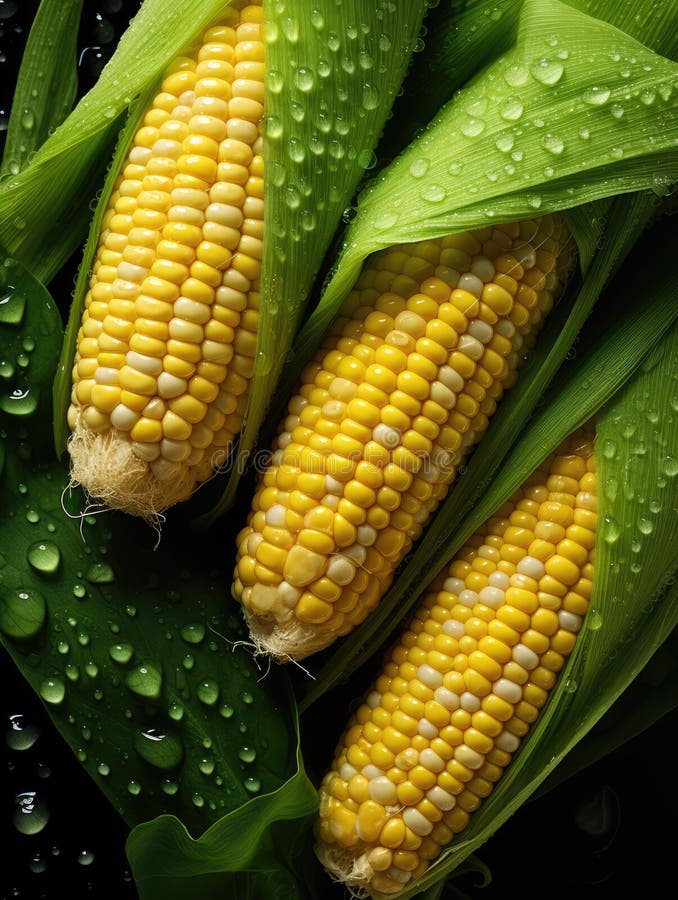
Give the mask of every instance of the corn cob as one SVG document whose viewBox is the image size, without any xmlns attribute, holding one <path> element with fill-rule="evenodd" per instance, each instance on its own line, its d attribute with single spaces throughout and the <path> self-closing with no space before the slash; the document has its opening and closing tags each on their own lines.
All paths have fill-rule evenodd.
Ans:
<svg viewBox="0 0 678 900">
<path fill-rule="evenodd" d="M 467 453 L 483 434 L 504 390 L 513 384 L 521 362 L 562 287 L 572 258 L 563 218 L 556 215 L 393 248 L 371 258 L 314 361 L 306 368 L 299 393 L 291 399 L 275 445 L 271 463 L 259 480 L 247 526 L 240 532 L 233 593 L 245 608 L 255 645 L 280 659 L 301 658 L 326 646 L 362 621 L 383 595 L 397 567 L 442 499 Z"/>
<path fill-rule="evenodd" d="M 265 64 L 261 0 L 227 10 L 220 23 L 206 31 L 198 50 L 173 62 L 134 140 L 105 214 L 78 338 L 68 422 L 73 433 L 69 443 L 73 479 L 106 504 L 150 518 L 190 494 L 225 458 L 240 429 L 255 356 L 263 232 L 263 151 L 262 127 Z"/>
<path fill-rule="evenodd" d="M 393 893 L 424 872 L 429 864 L 468 823 L 470 815 L 490 793 L 544 705 L 568 654 L 572 651 L 591 595 L 597 510 L 596 483 L 591 430 L 581 429 L 532 475 L 515 496 L 478 530 L 426 596 L 338 744 L 335 759 L 321 786 L 317 854 L 334 877 L 373 892 Z"/>
</svg>

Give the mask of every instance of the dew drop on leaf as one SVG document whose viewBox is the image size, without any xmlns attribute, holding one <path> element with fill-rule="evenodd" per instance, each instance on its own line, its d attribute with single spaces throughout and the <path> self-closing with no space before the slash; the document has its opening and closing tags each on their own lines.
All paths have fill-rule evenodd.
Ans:
<svg viewBox="0 0 678 900">
<path fill-rule="evenodd" d="M 197 696 L 202 703 L 209 706 L 215 705 L 219 697 L 219 686 L 215 681 L 209 680 L 205 680 L 198 685 L 197 692 Z"/>
<path fill-rule="evenodd" d="M 604 105 L 610 97 L 611 92 L 609 88 L 601 86 L 591 86 L 585 90 L 582 96 L 585 103 L 594 106 Z"/>
<path fill-rule="evenodd" d="M 508 67 L 503 73 L 504 81 L 512 87 L 518 87 L 526 84 L 529 77 L 528 69 L 522 65 L 516 64 Z"/>
<path fill-rule="evenodd" d="M 507 121 L 516 121 L 520 119 L 525 108 L 519 98 L 515 97 L 509 97 L 502 102 L 499 109 L 501 117 Z"/>
<path fill-rule="evenodd" d="M 16 292 L 14 288 L 10 286 L 0 291 L 0 324 L 15 326 L 21 325 L 26 311 L 26 298 L 21 294 Z"/>
<path fill-rule="evenodd" d="M 88 569 L 85 577 L 90 583 L 99 584 L 105 584 L 114 582 L 115 576 L 111 566 L 103 562 L 98 562 L 91 565 Z"/>
<path fill-rule="evenodd" d="M 57 572 L 61 559 L 61 554 L 57 545 L 53 541 L 47 540 L 34 542 L 30 545 L 27 551 L 27 560 L 33 569 L 45 575 L 51 575 Z"/>
<path fill-rule="evenodd" d="M 127 674 L 125 678 L 125 684 L 128 689 L 139 696 L 154 700 L 159 698 L 162 686 L 162 674 L 153 664 L 145 663 L 136 667 Z"/>
<path fill-rule="evenodd" d="M 65 686 L 62 680 L 56 677 L 51 677 L 43 680 L 40 685 L 39 690 L 40 696 L 48 703 L 52 705 L 59 705 L 63 700 L 65 696 Z"/>
<path fill-rule="evenodd" d="M 554 85 L 560 81 L 564 71 L 564 67 L 562 62 L 556 59 L 542 58 L 534 62 L 530 70 L 533 77 L 539 82 L 545 85 L 550 86 Z"/>
<path fill-rule="evenodd" d="M 128 643 L 115 643 L 109 649 L 109 656 L 116 662 L 123 665 L 128 663 L 131 660 L 134 653 L 134 649 L 132 645 Z"/>
<path fill-rule="evenodd" d="M 171 770 L 180 765 L 184 755 L 183 745 L 179 737 L 171 732 L 156 728 L 150 728 L 145 731 L 140 732 L 135 736 L 134 747 L 138 754 L 151 765 L 162 770 Z"/>
<path fill-rule="evenodd" d="M 47 605 L 45 599 L 41 593 L 34 589 L 21 588 L 7 593 L 0 596 L 0 630 L 7 636 L 15 640 L 30 639 L 39 633 L 45 624 L 47 615 Z"/>
<path fill-rule="evenodd" d="M 199 644 L 204 640 L 206 632 L 205 626 L 200 623 L 194 623 L 181 627 L 180 634 L 183 640 L 190 644 Z"/>
</svg>

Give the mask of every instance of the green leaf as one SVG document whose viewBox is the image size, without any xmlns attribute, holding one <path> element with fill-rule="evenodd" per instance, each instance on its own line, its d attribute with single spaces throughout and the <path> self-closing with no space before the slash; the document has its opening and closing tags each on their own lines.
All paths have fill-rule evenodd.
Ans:
<svg viewBox="0 0 678 900">
<path fill-rule="evenodd" d="M 130 834 L 126 848 L 141 900 L 190 900 L 199 895 L 202 900 L 219 900 L 227 895 L 253 898 L 302 897 L 302 883 L 294 870 L 296 860 L 308 844 L 308 818 L 316 813 L 317 805 L 316 791 L 304 773 L 300 747 L 297 747 L 297 773 L 275 792 L 255 799 L 219 820 L 197 840 L 193 840 L 178 819 L 166 815 L 137 826 Z M 304 820 L 298 824 L 290 820 Z"/>
<path fill-rule="evenodd" d="M 75 99 L 77 87 L 76 50 L 78 28 L 83 0 L 42 0 L 32 26 L 22 60 L 15 88 L 0 175 L 16 175 L 50 134 L 68 115 Z"/>
<path fill-rule="evenodd" d="M 423 49 L 414 58 L 412 68 L 404 85 L 405 91 L 394 107 L 394 116 L 388 123 L 380 149 L 389 159 L 406 146 L 420 128 L 426 125 L 455 92 L 490 61 L 511 47 L 515 39 L 519 14 L 524 0 L 445 0 L 427 15 Z"/>
<path fill-rule="evenodd" d="M 396 103 L 393 117 L 388 124 L 379 150 L 389 160 L 412 139 L 419 128 L 425 125 L 452 96 L 455 92 L 492 59 L 509 49 L 514 41 L 523 0 L 450 0 L 441 4 L 428 15 L 424 50 L 415 56 L 412 68 L 405 83 L 405 93 Z M 668 3 L 659 5 L 653 0 L 565 0 L 567 5 L 611 24 L 643 43 L 650 49 L 669 58 L 675 58 L 678 51 L 678 6 Z M 559 39 L 557 31 L 549 37 Z"/>
<path fill-rule="evenodd" d="M 672 149 L 678 139 L 674 88 L 678 67 L 613 27 L 552 0 L 529 0 L 522 9 L 517 45 L 458 93 L 417 140 L 363 192 L 337 265 L 318 306 L 295 345 L 294 375 L 314 349 L 354 282 L 368 254 L 395 244 L 433 238 L 487 225 L 491 221 L 509 221 L 576 206 L 613 195 L 652 188 L 661 194 L 678 175 L 678 159 Z M 552 34 L 558 34 L 556 46 L 549 43 Z"/>
<path fill-rule="evenodd" d="M 262 293 L 255 372 L 251 384 L 245 421 L 226 493 L 205 521 L 210 522 L 231 506 L 240 476 L 251 452 L 314 281 L 342 215 L 366 169 L 375 164 L 374 149 L 405 72 L 426 8 L 425 0 L 394 4 L 381 0 L 346 0 L 341 4 L 326 4 L 310 13 L 307 0 L 287 0 L 283 17 L 272 2 L 268 7 L 267 88 L 266 95 L 267 129 L 264 152 L 266 193 L 264 254 L 262 266 Z"/>
<path fill-rule="evenodd" d="M 297 716 L 284 672 L 264 686 L 252 657 L 236 644 L 243 639 L 241 619 L 230 610 L 228 565 L 222 565 L 224 535 L 216 530 L 199 539 L 169 527 L 154 551 L 154 535 L 146 526 L 121 515 L 82 516 L 84 501 L 80 491 L 69 492 L 66 467 L 53 460 L 45 425 L 49 415 L 49 394 L 61 339 L 61 321 L 47 292 L 16 263 L 0 266 L 7 283 L 0 295 L 0 360 L 17 362 L 17 385 L 31 400 L 0 401 L 0 439 L 6 458 L 0 481 L 0 641 L 44 703 L 55 724 L 82 763 L 127 822 L 132 825 L 163 812 L 176 815 L 196 835 L 229 812 L 279 789 L 298 768 L 293 728 Z M 29 355 L 28 364 L 18 363 L 17 349 Z"/>
<path fill-rule="evenodd" d="M 0 254 L 0 416 L 7 415 L 24 431 L 27 423 L 49 411 L 49 387 L 56 361 L 62 328 L 61 321 L 57 308 L 48 292 L 21 264 Z M 44 430 L 33 439 L 45 446 Z M 22 443 L 19 451 L 24 453 L 25 447 Z"/>
</svg>

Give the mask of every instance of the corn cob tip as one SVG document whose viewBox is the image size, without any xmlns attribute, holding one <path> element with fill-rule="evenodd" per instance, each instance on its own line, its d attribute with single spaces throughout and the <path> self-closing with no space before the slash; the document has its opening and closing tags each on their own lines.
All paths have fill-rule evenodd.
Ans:
<svg viewBox="0 0 678 900">
<path fill-rule="evenodd" d="M 108 507 L 139 516 L 152 523 L 157 523 L 165 510 L 174 504 L 188 498 L 195 489 L 196 483 L 193 474 L 185 468 L 173 473 L 171 478 L 162 481 L 152 470 L 149 463 L 136 456 L 128 439 L 113 430 L 103 434 L 96 433 L 78 422 L 69 438 L 68 449 L 71 459 L 70 487 L 83 486 L 89 496 Z"/>
<path fill-rule="evenodd" d="M 301 660 L 324 648 L 328 643 L 313 625 L 307 624 L 292 616 L 288 621 L 281 622 L 254 614 L 245 607 L 245 616 L 256 656 L 268 656 L 278 663 L 283 663 Z M 254 585 L 251 590 L 254 596 L 249 599 L 258 608 L 270 606 L 278 601 L 278 591 L 276 587 L 264 585 Z"/>
<path fill-rule="evenodd" d="M 371 896 L 369 885 L 375 873 L 366 853 L 359 857 L 354 856 L 349 851 L 341 849 L 336 846 L 319 843 L 314 847 L 317 858 L 334 881 L 340 883 L 351 897 L 360 898 Z"/>
</svg>

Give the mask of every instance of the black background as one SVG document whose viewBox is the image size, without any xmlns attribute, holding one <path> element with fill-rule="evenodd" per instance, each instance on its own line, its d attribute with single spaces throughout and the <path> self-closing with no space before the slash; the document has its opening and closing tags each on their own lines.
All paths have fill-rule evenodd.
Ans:
<svg viewBox="0 0 678 900">
<path fill-rule="evenodd" d="M 518 895 L 522 900 L 567 897 L 674 896 L 676 777 L 678 742 L 675 716 L 671 716 L 549 794 L 523 807 L 479 853 L 492 872 L 493 880 L 489 887 L 478 888 L 472 877 L 461 877 L 454 884 L 469 897 L 490 900 Z M 126 828 L 84 772 L 72 753 L 53 728 L 44 709 L 6 656 L 2 663 L 1 727 L 4 738 L 11 716 L 23 715 L 25 724 L 35 725 L 41 733 L 31 749 L 15 750 L 3 738 L 0 761 L 2 825 L 0 883 L 0 899 L 44 900 L 99 898 L 103 900 L 134 900 L 137 896 L 124 854 Z M 91 87 L 129 20 L 140 5 L 140 0 L 85 0 L 79 39 L 80 92 Z M 21 53 L 39 0 L 0 0 L 0 148 L 2 142 Z M 34 790 L 50 810 L 49 822 L 39 834 L 29 836 L 19 833 L 11 824 L 17 793 Z M 338 705 L 328 701 L 313 712 L 313 728 L 337 736 L 343 716 L 335 717 Z M 58 299 L 67 298 L 77 262 L 73 261 L 52 286 Z M 339 897 L 342 893 L 328 884 L 327 896 Z"/>
</svg>

